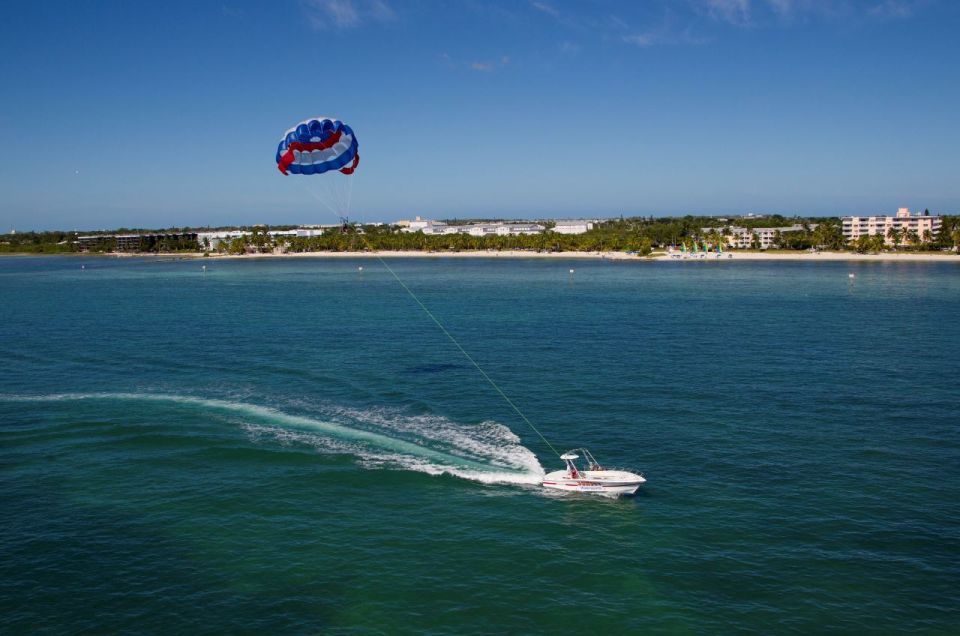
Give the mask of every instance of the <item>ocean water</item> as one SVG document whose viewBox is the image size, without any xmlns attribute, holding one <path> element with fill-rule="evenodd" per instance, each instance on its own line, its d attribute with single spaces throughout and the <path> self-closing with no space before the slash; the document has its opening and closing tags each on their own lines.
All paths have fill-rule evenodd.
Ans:
<svg viewBox="0 0 960 636">
<path fill-rule="evenodd" d="M 553 452 L 506 404 L 376 261 L 363 259 L 190 260 L 25 257 L 0 259 L 0 625 L 2 633 L 645 634 L 960 633 L 960 372 L 960 263 L 639 262 L 469 259 L 391 259 L 397 273 L 558 449 L 588 446 L 600 460 L 641 470 L 649 481 L 633 499 L 554 494 L 535 485 L 544 471 L 561 467 Z"/>
</svg>

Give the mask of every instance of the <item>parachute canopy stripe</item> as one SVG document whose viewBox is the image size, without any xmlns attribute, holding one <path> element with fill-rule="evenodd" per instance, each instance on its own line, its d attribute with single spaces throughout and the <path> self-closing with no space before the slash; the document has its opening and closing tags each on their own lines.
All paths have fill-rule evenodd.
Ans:
<svg viewBox="0 0 960 636">
<path fill-rule="evenodd" d="M 276 155 L 277 168 L 285 175 L 289 173 L 307 175 L 321 174 L 333 170 L 338 170 L 345 174 L 352 174 L 359 162 L 358 143 L 351 128 L 338 120 L 327 118 L 316 118 L 304 121 L 287 131 L 279 143 Z"/>
<path fill-rule="evenodd" d="M 359 158 L 360 160 L 359 154 L 355 154 L 351 165 L 341 168 L 340 172 L 347 175 L 352 174 L 355 170 L 359 163 Z"/>
</svg>

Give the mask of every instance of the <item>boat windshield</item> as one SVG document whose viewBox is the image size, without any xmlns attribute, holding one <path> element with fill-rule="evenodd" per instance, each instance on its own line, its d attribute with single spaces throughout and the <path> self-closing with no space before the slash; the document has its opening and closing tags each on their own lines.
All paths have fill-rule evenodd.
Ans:
<svg viewBox="0 0 960 636">
<path fill-rule="evenodd" d="M 583 448 L 568 451 L 563 456 L 568 466 L 568 472 L 574 477 L 578 477 L 582 469 L 588 471 L 602 471 L 604 469 L 589 451 Z"/>
</svg>

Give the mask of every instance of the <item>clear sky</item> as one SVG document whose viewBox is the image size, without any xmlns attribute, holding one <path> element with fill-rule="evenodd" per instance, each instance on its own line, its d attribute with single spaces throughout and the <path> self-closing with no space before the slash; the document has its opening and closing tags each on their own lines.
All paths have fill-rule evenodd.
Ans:
<svg viewBox="0 0 960 636">
<path fill-rule="evenodd" d="M 956 0 L 395 0 L 33 2 L 8 0 L 0 9 L 0 231 L 268 223 L 330 223 L 335 217 L 315 198 L 325 177 L 281 176 L 274 163 L 277 142 L 287 127 L 313 115 L 335 115 L 355 128 L 363 158 L 354 178 L 351 218 L 388 221 L 419 214 L 438 218 L 708 214 L 773 211 L 788 214 L 893 213 L 900 204 L 947 214 L 960 212 L 960 6 Z"/>
</svg>

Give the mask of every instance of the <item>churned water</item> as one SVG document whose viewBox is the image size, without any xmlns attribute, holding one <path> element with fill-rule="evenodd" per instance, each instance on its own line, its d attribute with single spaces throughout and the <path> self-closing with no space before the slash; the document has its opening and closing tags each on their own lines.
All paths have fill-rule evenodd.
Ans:
<svg viewBox="0 0 960 636">
<path fill-rule="evenodd" d="M 0 268 L 0 632 L 436 634 L 624 633 L 957 633 L 960 628 L 960 372 L 960 265 L 953 263 L 568 262 L 560 260 L 392 259 L 399 275 L 560 451 L 586 445 L 603 461 L 642 470 L 649 480 L 636 498 L 614 499 L 545 493 L 535 484 L 560 463 L 375 260 L 363 259 L 187 260 L 5 257 Z"/>
</svg>

